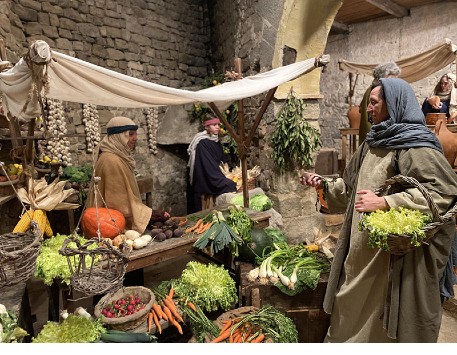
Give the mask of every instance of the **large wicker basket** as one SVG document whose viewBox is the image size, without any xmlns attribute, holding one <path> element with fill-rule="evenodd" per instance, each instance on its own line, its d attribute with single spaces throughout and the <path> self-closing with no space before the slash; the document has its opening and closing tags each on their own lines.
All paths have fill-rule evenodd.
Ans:
<svg viewBox="0 0 457 355">
<path fill-rule="evenodd" d="M 130 249 L 124 243 L 116 249 L 105 239 L 99 240 L 96 238 L 91 239 L 82 245 L 78 239 L 73 237 L 69 237 L 64 242 L 59 251 L 61 255 L 66 256 L 71 275 L 71 285 L 73 289 L 80 292 L 86 296 L 91 296 L 113 292 L 122 287 L 128 261 L 128 256 Z M 76 244 L 76 248 L 68 246 L 72 242 Z M 91 248 L 94 244 L 96 246 Z"/>
<path fill-rule="evenodd" d="M 108 304 L 121 298 L 131 295 L 138 295 L 142 302 L 146 304 L 144 308 L 133 314 L 117 318 L 109 318 L 103 317 L 102 322 L 107 329 L 112 329 L 124 331 L 135 329 L 140 325 L 145 322 L 155 300 L 155 296 L 151 290 L 142 286 L 133 286 L 131 287 L 125 287 L 120 289 L 114 293 L 110 293 L 101 298 L 95 307 L 94 314 L 97 318 L 101 316 L 103 308 Z"/>
<path fill-rule="evenodd" d="M 421 184 L 414 178 L 401 175 L 397 175 L 387 180 L 386 180 L 384 184 L 375 191 L 375 193 L 381 196 L 391 194 L 411 187 L 416 188 L 422 193 L 425 198 L 432 213 L 433 221 L 422 228 L 425 233 L 425 238 L 419 241 L 422 244 L 427 244 L 428 240 L 430 240 L 443 225 L 453 220 L 457 212 L 457 206 L 456 204 L 442 216 L 439 214 L 439 210 L 436 204 L 433 200 L 430 194 L 422 184 Z M 411 243 L 411 236 L 407 235 L 391 234 L 387 237 L 388 252 L 395 255 L 403 255 L 416 248 L 418 248 Z"/>
<path fill-rule="evenodd" d="M 36 264 L 36 260 L 39 253 L 42 239 L 37 226 L 33 226 L 26 233 L 19 233 L 19 232 L 0 235 L 0 287 L 10 286 L 22 282 L 26 282 L 34 273 Z"/>
</svg>

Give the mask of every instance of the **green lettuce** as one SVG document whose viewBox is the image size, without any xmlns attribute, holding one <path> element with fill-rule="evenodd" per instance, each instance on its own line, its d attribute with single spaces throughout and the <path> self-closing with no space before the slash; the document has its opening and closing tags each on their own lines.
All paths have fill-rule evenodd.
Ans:
<svg viewBox="0 0 457 355">
<path fill-rule="evenodd" d="M 265 211 L 272 208 L 273 204 L 273 203 L 269 197 L 264 194 L 256 194 L 252 196 L 251 196 L 249 200 L 249 208 L 258 211 Z M 230 202 L 232 204 L 242 206 L 244 205 L 244 200 L 243 195 L 239 194 L 231 199 Z"/>
</svg>

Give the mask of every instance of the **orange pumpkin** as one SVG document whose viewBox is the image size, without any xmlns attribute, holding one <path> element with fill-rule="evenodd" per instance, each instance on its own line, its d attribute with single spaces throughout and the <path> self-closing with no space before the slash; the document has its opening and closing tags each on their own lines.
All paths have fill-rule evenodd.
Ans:
<svg viewBox="0 0 457 355">
<path fill-rule="evenodd" d="M 125 216 L 119 211 L 114 209 L 90 207 L 85 210 L 81 219 L 81 225 L 83 233 L 86 238 L 91 238 L 98 237 L 97 232 L 100 228 L 100 236 L 104 238 L 108 238 L 112 239 L 123 232 L 125 228 Z"/>
</svg>

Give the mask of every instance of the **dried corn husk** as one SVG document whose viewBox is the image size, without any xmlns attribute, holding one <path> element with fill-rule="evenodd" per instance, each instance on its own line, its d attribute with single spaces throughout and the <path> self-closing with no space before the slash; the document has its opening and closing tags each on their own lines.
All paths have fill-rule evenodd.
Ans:
<svg viewBox="0 0 457 355">
<path fill-rule="evenodd" d="M 56 179 L 52 182 L 49 185 L 44 178 L 37 180 L 29 179 L 27 189 L 23 188 L 18 189 L 17 194 L 19 199 L 25 204 L 29 204 L 33 210 L 44 210 L 49 211 L 53 210 L 74 209 L 79 207 L 79 204 L 69 203 L 63 202 L 70 196 L 78 192 L 74 189 L 64 189 L 66 182 Z"/>
<path fill-rule="evenodd" d="M 234 181 L 237 185 L 237 189 L 241 188 L 242 182 L 242 172 L 241 168 L 237 166 L 230 171 L 227 163 L 225 163 L 220 165 L 220 168 L 223 174 L 228 178 Z M 248 181 L 249 180 L 254 179 L 259 175 L 261 171 L 260 167 L 256 165 L 251 169 L 247 170 Z"/>
</svg>

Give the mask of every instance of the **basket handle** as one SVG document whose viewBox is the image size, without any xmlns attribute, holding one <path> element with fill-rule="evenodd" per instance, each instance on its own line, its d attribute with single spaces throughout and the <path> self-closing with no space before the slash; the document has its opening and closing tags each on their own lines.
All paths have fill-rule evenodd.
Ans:
<svg viewBox="0 0 457 355">
<path fill-rule="evenodd" d="M 414 178 L 398 174 L 390 178 L 385 181 L 384 185 L 375 190 L 375 193 L 379 195 L 384 195 L 388 193 L 390 189 L 393 184 L 398 183 L 405 187 L 415 187 L 422 193 L 425 198 L 432 213 L 434 223 L 431 224 L 435 226 L 443 224 L 451 220 L 457 212 L 457 205 L 454 204 L 454 206 L 442 216 L 439 214 L 439 210 L 436 204 L 433 200 L 430 194 L 425 187 Z"/>
</svg>

